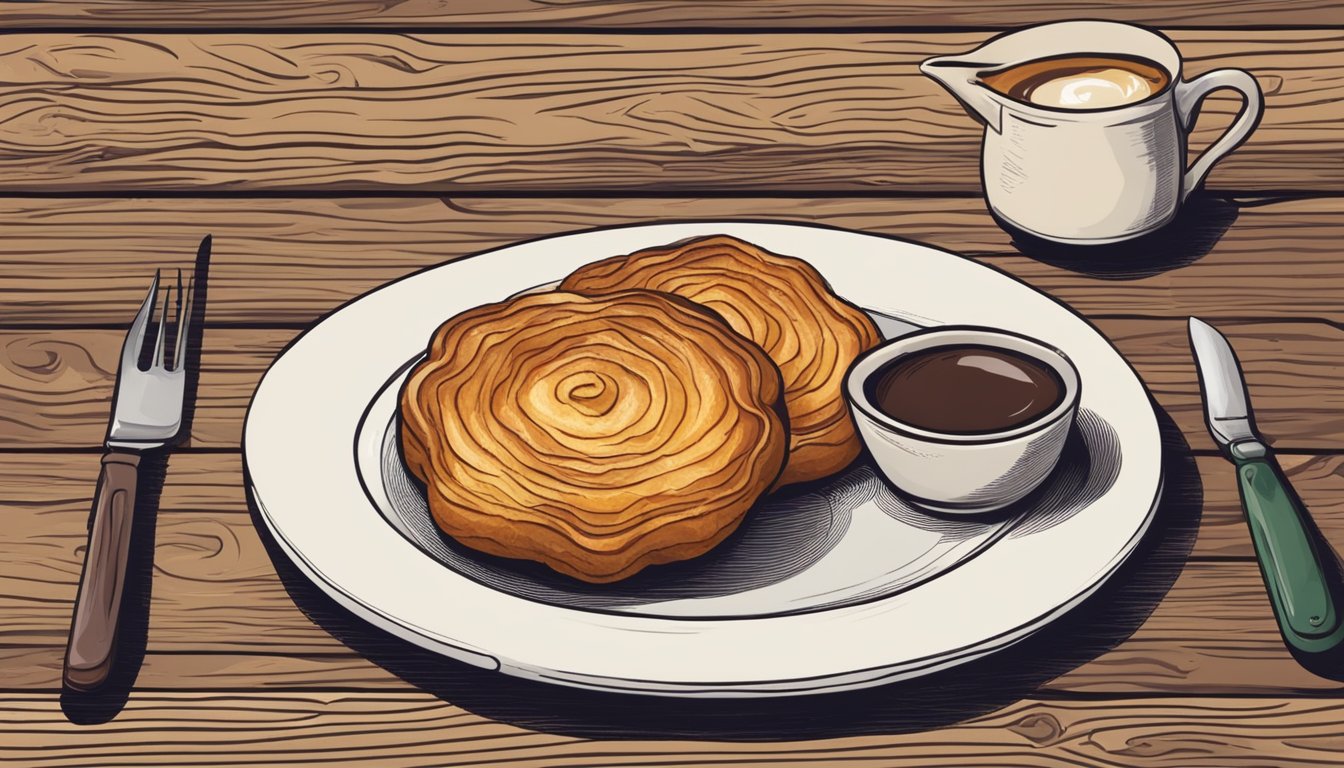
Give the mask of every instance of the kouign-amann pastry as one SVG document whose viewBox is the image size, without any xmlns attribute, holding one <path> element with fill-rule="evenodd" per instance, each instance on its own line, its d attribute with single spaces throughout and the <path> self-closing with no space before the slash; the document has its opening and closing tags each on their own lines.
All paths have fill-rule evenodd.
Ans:
<svg viewBox="0 0 1344 768">
<path fill-rule="evenodd" d="M 610 258 L 578 269 L 562 282 L 560 289 L 593 295 L 619 290 L 644 289 L 673 293 L 708 307 L 724 318 L 732 328 L 761 346 L 778 366 L 783 377 L 791 437 L 788 461 L 778 485 L 815 480 L 837 472 L 853 461 L 862 449 L 841 390 L 848 366 L 860 353 L 880 343 L 880 334 L 867 314 L 836 296 L 815 269 L 800 259 L 778 255 L 732 237 L 718 235 Z"/>
<path fill-rule="evenodd" d="M 426 485 L 431 513 L 442 530 L 463 544 L 494 555 L 539 561 L 562 573 L 591 583 L 625 579 L 647 566 L 700 556 L 728 536 L 781 472 L 788 449 L 780 373 L 766 355 L 706 309 L 668 294 L 632 291 L 597 298 L 562 292 L 531 294 L 469 310 L 447 321 L 435 332 L 426 358 L 412 371 L 401 396 L 401 445 L 408 469 Z"/>
</svg>

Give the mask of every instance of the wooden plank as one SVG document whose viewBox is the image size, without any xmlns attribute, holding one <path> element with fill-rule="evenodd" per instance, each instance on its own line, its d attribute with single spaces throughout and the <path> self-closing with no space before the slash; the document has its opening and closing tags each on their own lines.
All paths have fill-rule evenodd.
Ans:
<svg viewBox="0 0 1344 768">
<path fill-rule="evenodd" d="M 314 628 L 288 598 L 252 524 L 243 493 L 241 458 L 236 455 L 172 456 L 159 503 L 155 536 L 152 614 L 156 641 L 185 636 L 218 644 L 219 650 L 293 646 L 305 650 L 330 650 L 339 646 Z M 87 521 L 98 470 L 98 455 L 7 455 L 3 468 L 4 520 L 0 551 L 6 552 L 0 614 L 7 618 L 0 630 L 0 645 L 58 641 L 67 631 L 87 537 Z"/>
<path fill-rule="evenodd" d="M 304 324 L 362 293 L 416 270 L 513 242 L 582 229 L 670 219 L 759 219 L 813 222 L 917 240 L 969 254 L 1053 294 L 1084 313 L 1162 316 L 1322 318 L 1344 323 L 1344 264 L 1337 247 L 1344 238 L 1344 198 L 1202 199 L 1177 230 L 1139 252 L 1082 251 L 1072 260 L 1029 248 L 1024 255 L 993 222 L 980 199 L 897 198 L 775 199 L 758 197 L 718 199 L 349 198 L 345 199 L 0 199 L 0 321 L 0 326 L 67 324 L 125 324 L 134 315 L 154 268 L 190 267 L 197 243 L 205 232 L 214 233 L 207 322 Z"/>
<path fill-rule="evenodd" d="M 124 330 L 71 330 L 0 331 L 0 395 L 8 405 L 0 420 L 6 427 L 0 441 L 0 447 L 73 448 L 100 446 L 105 436 Z M 199 385 L 189 446 L 211 448 L 240 446 L 243 416 L 263 372 L 296 331 L 206 330 L 200 365 Z"/>
<path fill-rule="evenodd" d="M 70 28 L 131 26 L 168 28 L 242 25 L 250 27 L 347 26 L 398 26 L 544 30 L 568 28 L 639 29 L 715 28 L 824 30 L 833 28 L 966 26 L 998 28 L 1048 22 L 1072 17 L 1117 20 L 1160 26 L 1327 26 L 1344 24 L 1344 12 L 1331 0 L 1306 0 L 1286 4 L 1263 0 L 1230 0 L 1213 5 L 1197 0 L 1181 0 L 1142 7 L 1123 0 L 1024 0 L 941 3 L 934 0 L 853 0 L 843 3 L 790 0 L 763 2 L 752 0 L 628 0 L 554 3 L 541 0 L 403 0 L 396 2 L 294 0 L 243 6 L 225 0 L 150 2 L 143 0 L 51 0 L 41 3 L 11 0 L 0 3 L 0 23 L 8 27 L 59 26 Z"/>
<path fill-rule="evenodd" d="M 1281 449 L 1294 448 L 1332 450 L 1344 445 L 1344 389 L 1338 387 L 1344 372 L 1344 331 L 1337 326 L 1312 323 L 1220 322 L 1218 326 L 1230 340 L 1238 356 L 1252 398 L 1257 425 L 1270 444 Z M 1176 423 L 1191 446 L 1200 449 L 1216 448 L 1205 428 L 1203 406 L 1184 321 L 1104 320 L 1095 324 L 1129 360 L 1159 404 Z"/>
<path fill-rule="evenodd" d="M 1219 457 L 1201 457 L 1197 459 L 1203 489 L 1204 505 L 1198 538 L 1192 552 L 1193 556 L 1250 557 L 1254 555 L 1243 515 L 1231 465 Z M 1332 455 L 1314 456 L 1279 455 L 1278 460 L 1293 486 L 1307 502 L 1309 511 L 1325 537 L 1338 552 L 1344 553 L 1344 456 Z"/>
<path fill-rule="evenodd" d="M 1035 644 L 1022 653 L 1010 652 L 1016 675 L 1026 668 L 1034 690 L 1095 695 L 1163 694 L 1270 695 L 1344 693 L 1340 684 L 1304 669 L 1283 647 L 1256 567 L 1249 562 L 1192 562 L 1147 621 L 1126 639 L 1108 625 L 1054 633 L 1058 647 Z M 398 691 L 410 686 L 447 689 L 484 683 L 465 666 L 438 659 L 343 616 L 313 626 L 296 607 L 266 606 L 253 597 L 240 603 L 223 585 L 187 601 L 160 577 L 156 578 L 147 649 L 136 678 L 137 687 L 150 690 L 352 689 Z M 58 690 L 74 585 L 46 617 L 25 620 L 26 630 L 0 644 L 0 669 L 4 690 Z M 1097 635 L 1119 644 L 1105 651 L 1069 647 L 1071 641 L 1092 642 Z M 207 609 L 208 599 L 236 605 L 231 608 Z M 7 609 L 20 616 L 28 615 L 11 604 Z M 332 627 L 340 637 L 329 635 L 323 626 Z M 277 600 L 285 599 L 277 583 Z"/>
<path fill-rule="evenodd" d="M 546 723 L 537 715 L 525 721 L 544 731 L 487 719 L 422 692 L 370 694 L 254 692 L 245 695 L 136 693 L 113 722 L 74 727 L 53 696 L 12 694 L 0 702 L 0 718 L 8 724 L 0 749 L 5 764 L 26 766 L 227 764 L 233 766 L 353 765 L 364 761 L 389 768 L 487 765 L 514 768 L 650 766 L 985 766 L 1051 768 L 1106 765 L 1133 768 L 1301 768 L 1337 765 L 1344 706 L 1334 701 L 1234 698 L 1137 698 L 1114 701 L 1021 701 L 987 707 L 960 701 L 949 710 L 925 710 L 926 702 L 870 700 L 865 708 L 838 712 L 812 701 L 775 707 L 704 702 L 688 705 L 608 700 L 581 713 L 558 711 Z M 665 713 L 689 711 L 688 718 L 671 722 Z M 739 740 L 761 732 L 772 741 Z M 901 714 L 892 711 L 896 703 L 914 709 Z M 642 731 L 623 724 L 648 722 Z M 700 740 L 677 738 L 688 730 Z M 604 733 L 619 735 L 624 740 L 602 739 Z M 754 718 L 743 711 L 773 713 Z M 623 725 L 603 725 L 602 717 Z M 713 721 L 704 712 L 723 714 Z"/>
<path fill-rule="evenodd" d="M 295 190 L 685 190 L 977 191 L 980 129 L 952 98 L 915 67 L 926 56 L 969 50 L 987 37 L 985 33 L 761 35 L 536 35 L 507 39 L 461 35 L 21 34 L 0 40 L 6 78 L 0 85 L 0 191 Z M 1265 117 L 1250 141 L 1211 174 L 1210 188 L 1344 190 L 1344 148 L 1335 127 L 1344 116 L 1344 84 L 1335 77 L 1344 31 L 1219 31 L 1176 32 L 1192 76 L 1218 67 L 1239 66 L 1257 73 L 1266 95 Z M 1240 103 L 1220 93 L 1207 101 L 1192 145 L 1203 147 L 1221 133 Z"/>
<path fill-rule="evenodd" d="M 42 532 L 42 515 L 87 515 L 98 470 L 97 456 L 38 453 L 11 454 L 0 468 L 0 499 L 8 507 L 27 509 L 34 517 L 30 527 L 9 537 L 15 540 Z M 171 472 L 160 504 L 164 510 L 209 517 L 246 513 L 240 458 L 235 454 L 177 454 L 172 457 Z M 1198 456 L 1195 460 L 1203 490 L 1203 511 L 1197 539 L 1190 554 L 1194 557 L 1251 558 L 1254 554 L 1244 524 L 1235 482 L 1226 462 L 1218 456 Z M 1280 456 L 1280 461 L 1290 481 L 1303 497 L 1330 544 L 1344 553 L 1344 454 L 1328 454 L 1316 456 Z"/>
<path fill-rule="evenodd" d="M 239 456 L 224 454 L 172 456 L 158 506 L 147 652 L 136 685 L 148 689 L 348 688 L 402 690 L 406 683 L 447 691 L 480 684 L 466 670 L 384 636 L 337 609 L 284 560 L 273 564 L 245 504 Z M 1159 534 L 1171 542 L 1117 577 L 1116 589 L 1056 633 L 1035 639 L 1009 665 L 1051 691 L 1099 693 L 1161 692 L 1274 693 L 1340 690 L 1340 685 L 1302 670 L 1282 645 L 1251 552 L 1230 471 L 1220 459 L 1202 457 L 1196 464 L 1205 504 L 1190 562 L 1176 575 L 1183 544 L 1174 534 Z M 98 464 L 95 455 L 13 454 L 0 469 L 0 503 L 6 524 L 0 527 L 0 616 L 0 689 L 55 689 L 85 541 L 85 523 Z M 1344 508 L 1341 504 L 1341 456 L 1289 461 L 1289 474 L 1333 546 L 1344 552 Z M 1240 559 L 1199 562 L 1207 554 Z"/>
<path fill-rule="evenodd" d="M 0 448 L 88 448 L 102 444 L 123 334 L 120 329 L 73 329 L 0 329 L 0 393 L 11 406 L 0 417 L 7 427 L 0 435 Z M 1243 364 L 1261 429 L 1275 447 L 1296 450 L 1337 450 L 1344 446 L 1344 390 L 1337 385 L 1344 370 L 1344 329 L 1321 322 L 1290 323 L 1229 321 L 1218 325 L 1231 339 Z M 221 327 L 205 331 L 197 404 L 189 447 L 234 449 L 240 445 L 245 410 L 265 369 L 298 331 Z M 1134 366 L 1161 406 L 1171 415 L 1192 447 L 1209 450 L 1215 447 L 1205 430 L 1194 365 L 1189 351 L 1184 320 L 1103 319 L 1095 323 Z"/>
</svg>

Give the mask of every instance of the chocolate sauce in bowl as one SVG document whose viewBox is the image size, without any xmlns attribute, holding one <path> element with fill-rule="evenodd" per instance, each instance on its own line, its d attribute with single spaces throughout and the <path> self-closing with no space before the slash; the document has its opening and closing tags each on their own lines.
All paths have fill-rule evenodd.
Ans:
<svg viewBox="0 0 1344 768">
<path fill-rule="evenodd" d="M 987 434 L 1013 429 L 1036 420 L 1056 407 L 1065 397 L 1065 385 L 1059 374 L 1049 365 L 1030 356 L 1002 348 L 971 344 L 960 344 L 935 347 L 910 353 L 886 363 L 869 377 L 865 386 L 867 397 L 878 410 L 901 423 L 928 431 L 959 435 Z"/>
</svg>

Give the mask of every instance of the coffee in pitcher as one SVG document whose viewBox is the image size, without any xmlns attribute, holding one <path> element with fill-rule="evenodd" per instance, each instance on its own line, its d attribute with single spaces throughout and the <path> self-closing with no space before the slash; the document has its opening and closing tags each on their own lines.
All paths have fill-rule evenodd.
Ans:
<svg viewBox="0 0 1344 768">
<path fill-rule="evenodd" d="M 1065 55 L 1038 59 L 991 72 L 981 73 L 979 81 L 995 91 L 1019 101 L 1046 108 L 1081 110 L 1114 108 L 1142 101 L 1164 90 L 1170 82 L 1170 75 L 1157 63 L 1140 57 L 1109 55 Z"/>
<path fill-rule="evenodd" d="M 1078 21 L 1050 23 L 1003 34 L 964 54 L 936 56 L 922 62 L 919 70 L 947 88 L 967 111 L 984 126 L 980 170 L 987 203 L 996 220 L 1011 230 L 1062 243 L 1083 245 L 1115 243 L 1153 233 L 1173 221 L 1186 198 L 1202 184 L 1213 164 L 1247 139 L 1259 121 L 1264 99 L 1253 76 L 1242 70 L 1218 69 L 1184 81 L 1180 53 L 1172 41 L 1155 30 L 1116 22 Z M 1226 132 L 1189 164 L 1186 146 L 1203 98 L 1219 88 L 1241 92 L 1246 105 Z"/>
</svg>

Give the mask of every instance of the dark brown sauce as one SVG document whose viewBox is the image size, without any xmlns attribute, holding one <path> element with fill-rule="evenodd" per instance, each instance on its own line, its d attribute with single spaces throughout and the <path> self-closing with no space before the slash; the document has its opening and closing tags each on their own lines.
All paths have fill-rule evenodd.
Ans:
<svg viewBox="0 0 1344 768">
<path fill-rule="evenodd" d="M 1053 368 L 1029 356 L 1000 348 L 977 345 L 948 345 L 914 352 L 885 364 L 871 375 L 866 384 L 867 397 L 881 412 L 902 423 L 928 431 L 962 435 L 998 432 L 1022 426 L 1048 413 L 1060 403 L 1065 393 L 1064 381 Z"/>
<path fill-rule="evenodd" d="M 995 71 L 980 73 L 979 81 L 993 90 L 1014 99 L 1028 103 L 1032 102 L 1032 92 L 1041 85 L 1056 79 L 1109 69 L 1117 69 L 1131 73 L 1147 81 L 1153 94 L 1161 92 L 1170 83 L 1170 77 L 1162 66 L 1143 57 L 1114 55 L 1082 55 L 1070 54 L 1033 60 Z"/>
</svg>

